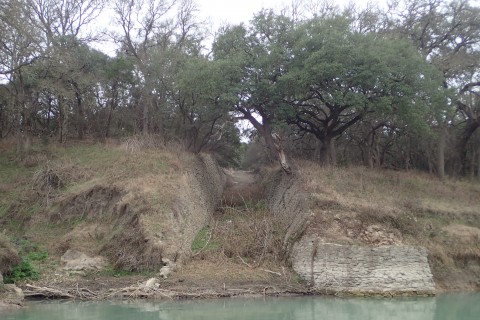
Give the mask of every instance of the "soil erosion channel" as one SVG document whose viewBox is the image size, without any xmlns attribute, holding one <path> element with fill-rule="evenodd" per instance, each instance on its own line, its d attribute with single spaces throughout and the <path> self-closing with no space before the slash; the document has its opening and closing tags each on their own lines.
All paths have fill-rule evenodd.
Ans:
<svg viewBox="0 0 480 320">
<path fill-rule="evenodd" d="M 22 285 L 27 297 L 62 297 L 90 300 L 109 298 L 147 298 L 151 297 L 192 298 L 230 297 L 240 295 L 274 295 L 286 293 L 304 294 L 307 290 L 290 268 L 285 267 L 284 253 L 282 247 L 282 233 L 278 232 L 279 224 L 269 209 L 264 196 L 263 188 L 258 175 L 248 171 L 229 170 L 224 170 L 226 175 L 225 189 L 216 211 L 211 215 L 206 225 L 199 231 L 192 244 L 190 259 L 176 265 L 172 273 L 165 277 L 155 272 L 123 273 L 112 270 L 96 272 L 65 273 L 60 270 L 44 271 L 41 279 L 34 283 L 34 287 Z"/>
</svg>

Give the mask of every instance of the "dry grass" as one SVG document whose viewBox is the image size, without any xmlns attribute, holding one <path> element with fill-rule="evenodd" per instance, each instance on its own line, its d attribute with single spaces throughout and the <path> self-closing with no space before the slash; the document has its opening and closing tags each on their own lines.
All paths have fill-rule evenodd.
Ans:
<svg viewBox="0 0 480 320">
<path fill-rule="evenodd" d="M 265 197 L 263 188 L 257 180 L 258 178 L 254 173 L 247 171 L 237 171 L 229 169 L 230 170 L 226 170 L 227 178 L 225 189 L 222 196 L 221 202 L 221 206 L 229 207 L 233 207 L 237 206 L 242 207 L 246 205 L 254 205 L 260 201 Z"/>
<path fill-rule="evenodd" d="M 229 265 L 234 264 L 242 266 L 239 270 L 246 267 L 252 270 L 256 270 L 256 268 L 271 268 L 275 269 L 281 266 L 283 261 L 282 242 L 283 236 L 279 234 L 279 223 L 261 201 L 257 203 L 246 203 L 242 206 L 232 207 L 223 207 L 220 211 L 216 213 L 210 225 L 199 233 L 200 239 L 197 238 L 192 247 L 194 250 L 194 261 L 203 260 Z"/>
<path fill-rule="evenodd" d="M 404 223 L 409 224 L 407 220 L 425 216 L 434 215 L 439 218 L 453 218 L 462 219 L 462 217 L 473 215 L 478 217 L 477 213 L 480 213 L 480 183 L 450 180 L 442 182 L 433 177 L 421 173 L 384 171 L 375 171 L 360 167 L 347 169 L 333 168 L 322 168 L 309 162 L 303 162 L 300 167 L 302 176 L 312 194 L 312 205 L 314 210 L 331 211 L 336 209 L 352 211 L 361 214 L 367 219 L 374 219 L 387 220 L 405 215 Z"/>
<path fill-rule="evenodd" d="M 164 145 L 163 140 L 161 136 L 148 134 L 146 135 L 136 135 L 126 138 L 120 147 L 125 150 L 129 152 L 136 152 L 144 150 L 160 149 L 164 149 Z"/>
<path fill-rule="evenodd" d="M 215 214 L 209 226 L 199 233 L 201 240 L 195 248 L 192 261 L 175 273 L 174 279 L 179 279 L 186 284 L 214 288 L 218 287 L 229 288 L 237 288 L 259 286 L 263 289 L 279 286 L 285 286 L 292 288 L 299 285 L 299 278 L 285 264 L 282 247 L 283 235 L 279 233 L 279 223 L 262 202 L 254 202 L 234 207 L 224 207 Z"/>
<path fill-rule="evenodd" d="M 6 273 L 11 271 L 14 266 L 18 265 L 22 261 L 14 247 L 3 234 L 0 233 L 0 273 Z"/>
<path fill-rule="evenodd" d="M 244 264 L 238 259 L 224 259 L 226 258 L 213 259 L 208 257 L 203 259 L 196 259 L 187 264 L 179 269 L 174 276 L 175 278 L 179 278 L 188 283 L 194 284 L 198 286 L 213 287 L 216 285 L 221 286 L 225 283 L 227 286 L 238 285 L 245 283 L 256 283 L 260 282 L 267 283 L 271 283 L 273 275 L 258 268 L 254 269 Z"/>
<path fill-rule="evenodd" d="M 154 243 L 154 235 L 162 232 L 162 228 L 167 227 L 170 216 L 169 210 L 179 189 L 183 172 L 183 164 L 179 159 L 165 151 L 145 150 L 134 152 L 126 152 L 121 149 L 111 149 L 97 150 L 93 147 L 86 149 L 92 154 L 85 158 L 85 152 L 81 157 L 73 158 L 77 165 L 82 166 L 86 171 L 95 172 L 94 176 L 66 185 L 56 203 L 58 207 L 51 210 L 50 223 L 65 223 L 74 227 L 95 222 L 109 226 L 109 230 L 101 240 L 91 239 L 87 242 L 96 247 L 113 262 L 115 268 L 131 271 L 154 270 L 162 267 L 162 247 Z M 68 246 L 75 245 L 74 240 L 61 249 L 66 250 Z M 161 224 L 149 223 L 150 220 L 163 222 Z"/>
<path fill-rule="evenodd" d="M 116 267 L 131 270 L 160 269 L 163 247 L 157 243 L 156 237 L 163 234 L 165 228 L 170 228 L 172 202 L 185 185 L 185 175 L 187 163 L 193 157 L 178 150 L 170 152 L 167 147 L 147 139 L 136 137 L 137 142 L 143 140 L 140 148 L 126 148 L 121 144 L 106 145 L 85 143 L 68 146 L 51 145 L 45 146 L 33 145 L 33 151 L 46 157 L 38 157 L 40 162 L 27 166 L 15 160 L 14 144 L 1 143 L 0 148 L 6 152 L 0 155 L 0 225 L 11 235 L 26 236 L 48 249 L 51 259 L 56 260 L 70 247 L 92 254 L 104 253 Z M 130 140 L 130 146 L 139 145 Z"/>
<path fill-rule="evenodd" d="M 175 153 L 179 152 L 181 153 L 186 152 L 186 148 L 182 143 L 174 141 L 165 141 L 161 135 L 151 134 L 140 134 L 132 136 L 126 138 L 120 143 L 119 148 L 126 151 L 131 152 L 137 152 L 147 150 L 154 150 L 167 151 L 171 153 Z"/>
<path fill-rule="evenodd" d="M 257 204 L 257 207 L 254 206 L 240 209 L 233 207 L 229 207 L 225 208 L 223 214 L 218 219 L 217 225 L 214 230 L 213 241 L 219 243 L 219 249 L 223 255 L 229 258 L 236 258 L 241 257 L 255 265 L 259 265 L 266 260 L 271 261 L 280 261 L 282 257 L 281 246 L 283 238 L 278 233 L 278 222 L 272 214 L 264 206 Z"/>
</svg>

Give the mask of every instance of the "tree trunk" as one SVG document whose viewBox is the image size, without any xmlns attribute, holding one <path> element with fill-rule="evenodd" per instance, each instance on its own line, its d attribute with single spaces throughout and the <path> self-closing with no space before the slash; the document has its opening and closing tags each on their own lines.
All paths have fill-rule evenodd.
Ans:
<svg viewBox="0 0 480 320">
<path fill-rule="evenodd" d="M 480 181 L 480 146 L 479 146 L 478 150 L 477 154 L 478 152 L 477 168 L 477 177 Z"/>
<path fill-rule="evenodd" d="M 374 147 L 375 153 L 375 159 L 374 157 L 375 163 L 374 161 L 375 165 L 376 168 L 380 168 L 382 166 L 384 157 L 383 158 L 382 153 L 378 144 L 375 144 L 375 149 Z"/>
<path fill-rule="evenodd" d="M 16 154 L 17 156 L 21 156 L 23 154 L 24 148 L 24 143 L 23 134 L 20 127 L 18 127 L 16 131 Z"/>
<path fill-rule="evenodd" d="M 3 114 L 3 108 L 0 108 L 0 138 L 1 140 L 4 136 L 4 131 Z M 5 123 L 5 127 L 6 127 L 8 122 L 6 120 Z"/>
<path fill-rule="evenodd" d="M 77 131 L 78 137 L 81 141 L 84 137 L 85 127 L 85 123 L 83 105 L 82 98 L 79 92 L 75 92 L 76 97 L 78 114 L 77 125 Z"/>
<path fill-rule="evenodd" d="M 472 156 L 470 163 L 469 170 L 470 168 L 470 178 L 473 179 L 474 179 L 475 175 L 475 164 L 477 156 L 476 151 L 477 150 L 474 150 Z"/>
<path fill-rule="evenodd" d="M 105 125 L 104 138 L 108 138 L 110 134 L 110 127 L 113 113 L 116 102 L 116 101 L 115 97 L 113 97 L 110 102 L 109 105 L 106 123 Z"/>
<path fill-rule="evenodd" d="M 64 144 L 65 144 L 67 140 L 68 130 L 68 114 L 67 110 L 64 110 L 64 114 L 62 124 L 62 130 L 61 143 Z"/>
<path fill-rule="evenodd" d="M 249 121 L 260 134 L 263 138 L 265 142 L 266 153 L 267 159 L 270 163 L 274 163 L 278 159 L 277 156 L 275 144 L 271 131 L 270 124 L 268 119 L 263 119 L 263 123 L 260 123 L 253 115 L 246 111 L 241 111 L 244 115 L 245 119 Z"/>
<path fill-rule="evenodd" d="M 271 130 L 271 126 L 270 119 L 266 118 L 262 118 L 263 122 L 264 123 L 260 123 L 252 114 L 245 110 L 240 110 L 243 114 L 245 119 L 249 121 L 261 135 L 265 142 L 266 151 L 267 155 L 267 159 L 270 163 L 274 163 L 277 159 L 286 173 L 291 173 L 291 169 L 288 163 L 287 158 L 282 147 L 280 138 L 277 134 L 273 134 Z"/>
<path fill-rule="evenodd" d="M 370 144 L 366 142 L 364 147 L 362 147 L 362 156 L 364 165 L 371 169 L 375 168 L 374 167 L 374 162 L 372 149 Z"/>
<path fill-rule="evenodd" d="M 269 128 L 268 124 L 267 126 L 263 128 L 261 132 L 265 142 L 266 146 L 266 148 L 267 158 L 270 163 L 273 163 L 278 159 L 277 150 L 274 139 L 269 129 Z"/>
<path fill-rule="evenodd" d="M 314 160 L 319 161 L 320 161 L 320 153 L 322 145 L 322 141 L 320 139 L 316 139 L 316 141 L 314 153 Z"/>
<path fill-rule="evenodd" d="M 59 142 L 63 144 L 65 144 L 67 139 L 68 123 L 68 111 L 66 107 L 62 96 L 58 96 L 59 112 L 59 120 L 58 118 L 59 124 Z"/>
<path fill-rule="evenodd" d="M 16 131 L 16 154 L 21 157 L 29 152 L 31 148 L 31 138 L 29 134 L 28 129 L 24 122 L 25 122 L 25 120 L 23 116 L 20 117 L 24 119 L 22 120 L 22 124 L 18 125 Z"/>
<path fill-rule="evenodd" d="M 447 133 L 447 129 L 445 125 L 442 125 L 439 138 L 437 152 L 437 173 L 439 178 L 443 180 L 445 177 L 445 153 L 446 143 Z"/>
<path fill-rule="evenodd" d="M 108 138 L 109 136 L 109 134 L 111 122 L 113 110 L 112 106 L 110 106 L 107 117 L 107 120 L 105 125 L 104 138 Z"/>
<path fill-rule="evenodd" d="M 63 112 L 60 101 L 59 103 L 58 122 L 58 133 L 59 135 L 58 140 L 61 144 L 62 143 L 63 131 L 63 121 L 62 121 L 64 114 L 63 116 Z"/>
<path fill-rule="evenodd" d="M 334 166 L 337 164 L 337 157 L 336 146 L 335 139 L 332 138 L 331 142 L 330 140 L 330 164 Z"/>
<path fill-rule="evenodd" d="M 459 161 L 459 173 L 464 176 L 467 172 L 468 167 L 467 158 L 467 145 L 471 137 L 478 127 L 480 127 L 480 120 L 468 120 L 465 128 L 457 144 L 457 150 Z"/>
<path fill-rule="evenodd" d="M 148 121 L 149 111 L 149 103 L 145 101 L 143 107 L 142 127 L 142 132 L 144 135 L 148 134 L 148 129 L 149 125 Z"/>
<path fill-rule="evenodd" d="M 319 152 L 319 161 L 322 166 L 327 166 L 332 164 L 332 138 L 330 137 L 326 137 L 320 141 L 322 142 Z"/>
<path fill-rule="evenodd" d="M 286 173 L 291 174 L 292 172 L 291 168 L 288 162 L 285 152 L 284 152 L 280 136 L 277 134 L 272 134 L 272 137 L 274 141 L 275 147 L 276 148 L 280 163 L 282 168 Z"/>
</svg>

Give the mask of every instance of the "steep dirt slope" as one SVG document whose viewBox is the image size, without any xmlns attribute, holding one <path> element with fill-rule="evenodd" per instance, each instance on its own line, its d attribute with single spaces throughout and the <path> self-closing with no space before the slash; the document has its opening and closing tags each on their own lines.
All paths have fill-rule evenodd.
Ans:
<svg viewBox="0 0 480 320">
<path fill-rule="evenodd" d="M 27 166 L 25 159 L 2 157 L 2 191 L 4 195 L 0 203 L 0 222 L 12 238 L 25 239 L 46 248 L 52 259 L 57 261 L 69 249 L 77 250 L 90 255 L 101 255 L 107 257 L 112 267 L 131 271 L 158 270 L 164 265 L 163 258 L 177 261 L 189 256 L 191 244 L 196 234 L 205 224 L 215 209 L 225 182 L 224 174 L 209 155 L 175 154 L 165 150 L 138 150 L 133 152 L 117 147 L 79 145 L 65 149 L 52 147 L 39 150 L 28 156 L 37 159 Z"/>
</svg>

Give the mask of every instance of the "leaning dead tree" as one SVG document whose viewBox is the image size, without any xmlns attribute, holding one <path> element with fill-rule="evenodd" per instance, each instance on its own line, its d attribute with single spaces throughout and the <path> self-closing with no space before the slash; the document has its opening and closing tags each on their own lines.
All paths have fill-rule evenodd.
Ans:
<svg viewBox="0 0 480 320">
<path fill-rule="evenodd" d="M 277 152 L 279 161 L 282 168 L 287 174 L 291 174 L 292 170 L 289 164 L 285 153 L 283 149 L 281 141 L 281 137 L 277 134 L 272 132 L 272 136 L 275 148 Z"/>
</svg>

